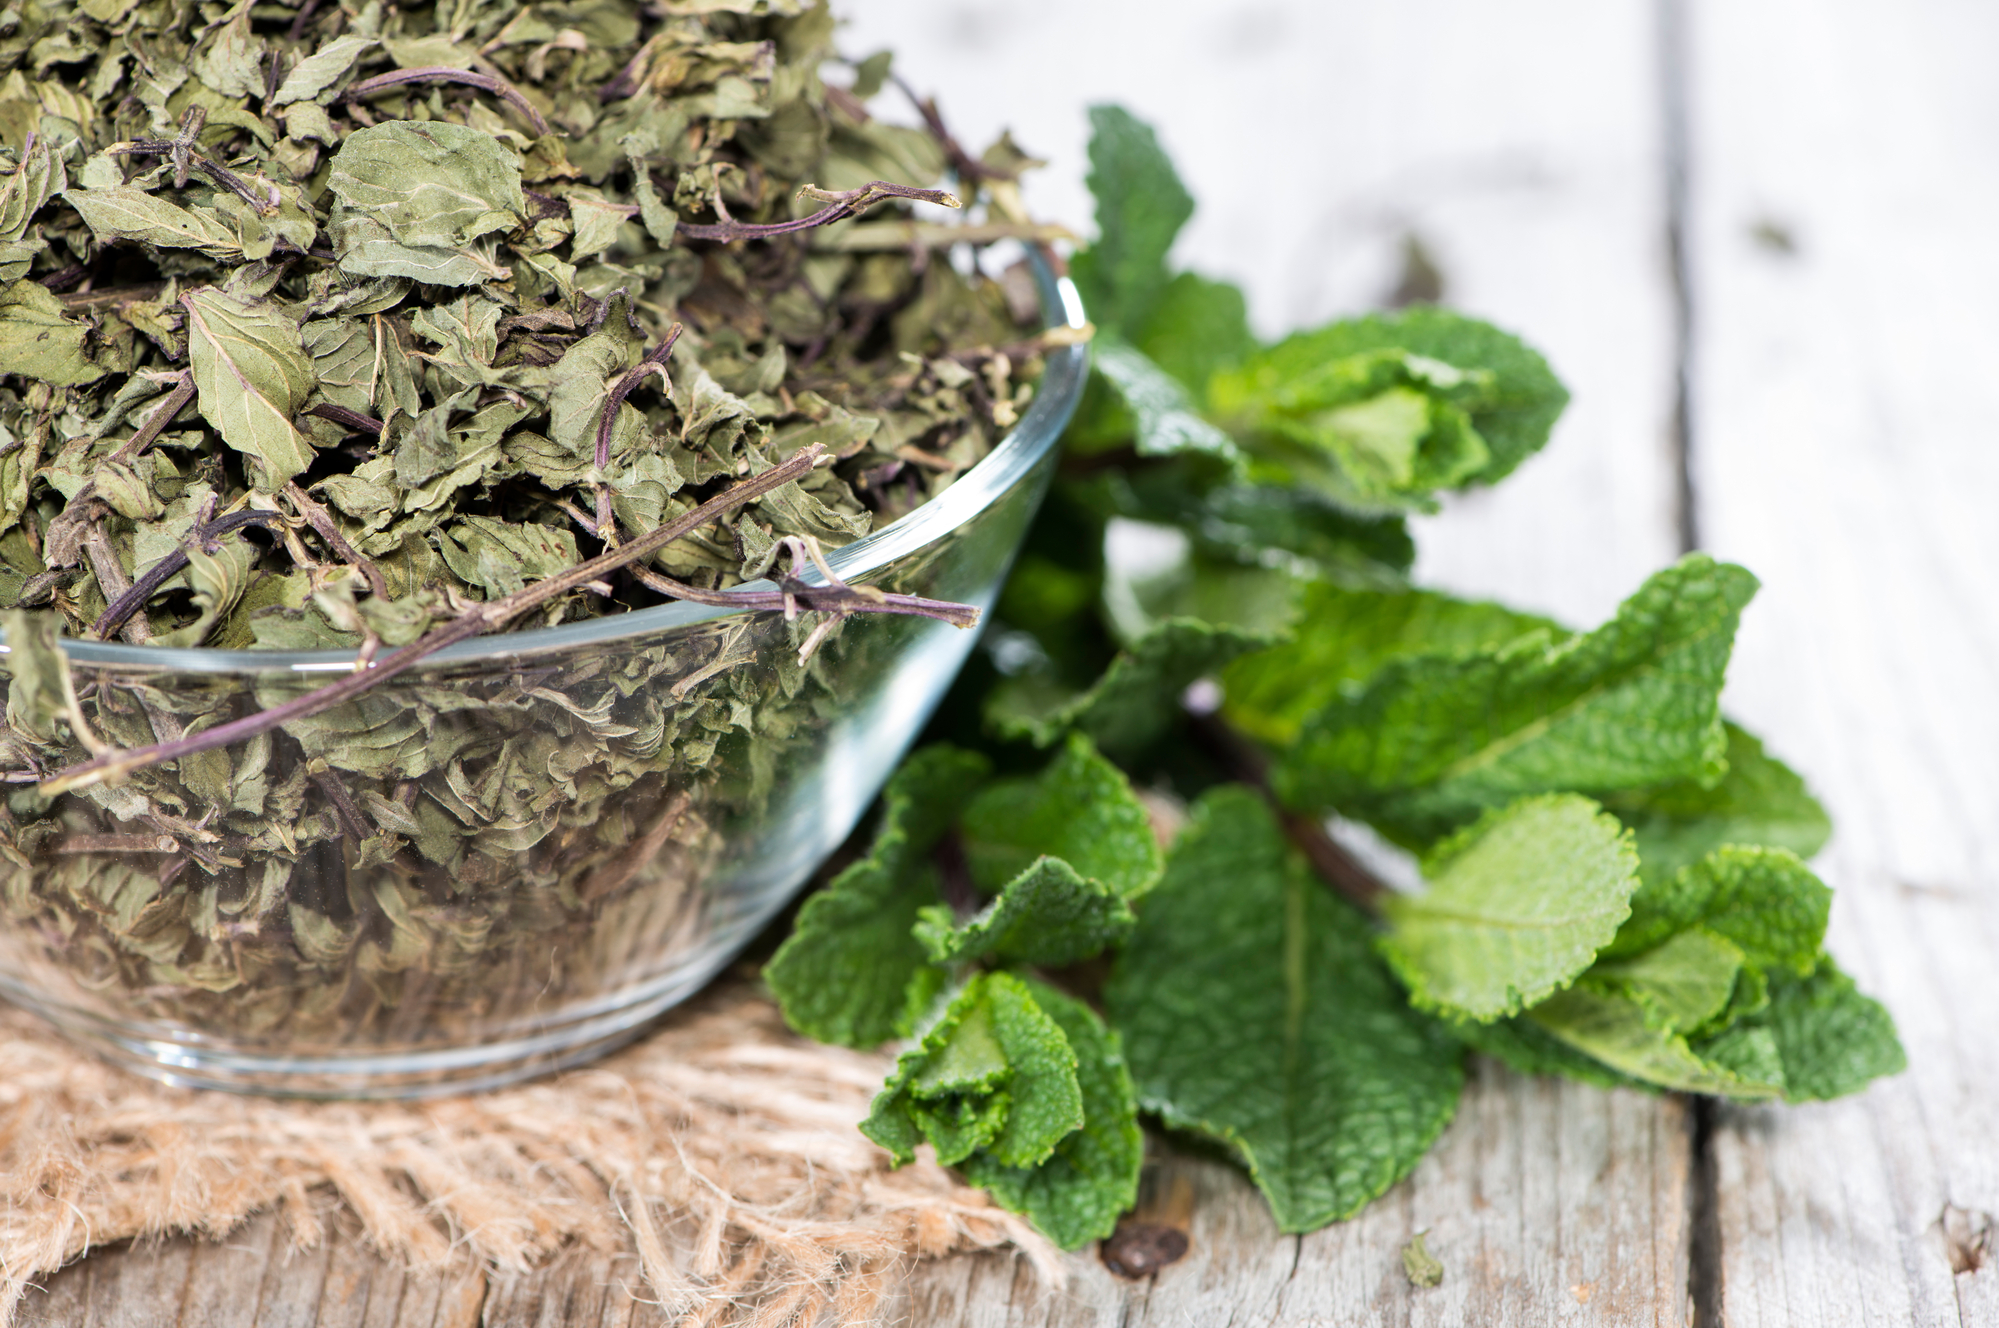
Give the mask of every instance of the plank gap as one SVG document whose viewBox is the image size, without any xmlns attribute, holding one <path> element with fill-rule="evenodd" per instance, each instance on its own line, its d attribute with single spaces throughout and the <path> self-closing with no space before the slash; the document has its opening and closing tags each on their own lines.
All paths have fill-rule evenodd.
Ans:
<svg viewBox="0 0 1999 1328">
<path fill-rule="evenodd" d="M 1718 1165 L 1713 1148 L 1719 1105 L 1713 1098 L 1696 1097 L 1691 1100 L 1691 1154 L 1689 1213 L 1690 1225 L 1688 1291 L 1693 1328 L 1722 1328 L 1720 1309 L 1722 1278 Z"/>
</svg>

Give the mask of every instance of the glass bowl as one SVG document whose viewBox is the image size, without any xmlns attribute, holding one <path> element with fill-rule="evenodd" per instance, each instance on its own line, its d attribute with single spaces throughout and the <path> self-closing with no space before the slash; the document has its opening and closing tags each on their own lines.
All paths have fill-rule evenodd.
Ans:
<svg viewBox="0 0 1999 1328">
<path fill-rule="evenodd" d="M 646 1021 L 696 991 L 740 950 L 851 831 L 953 680 L 978 634 L 925 618 L 863 614 L 847 619 L 802 667 L 797 652 L 815 617 L 678 604 L 461 642 L 345 707 L 233 750 L 199 778 L 183 765 L 172 786 L 210 792 L 210 806 L 161 807 L 118 787 L 61 794 L 52 805 L 17 786 L 0 848 L 0 994 L 130 1068 L 170 1083 L 305 1096 L 404 1097 L 494 1086 L 592 1058 L 636 1035 Z M 989 609 L 1049 481 L 1060 436 L 1085 384 L 1087 348 L 1051 348 L 1036 396 L 1013 432 L 935 500 L 827 557 L 841 579 Z M 100 711 L 152 727 L 205 725 L 281 701 L 354 666 L 351 653 L 171 649 L 66 641 L 75 682 Z M 1030 253 L 1050 324 L 1084 325 L 1075 289 Z M 335 843 L 285 850 L 302 818 L 334 816 L 348 829 Z M 552 781 L 568 796 L 545 807 L 525 798 Z"/>
</svg>

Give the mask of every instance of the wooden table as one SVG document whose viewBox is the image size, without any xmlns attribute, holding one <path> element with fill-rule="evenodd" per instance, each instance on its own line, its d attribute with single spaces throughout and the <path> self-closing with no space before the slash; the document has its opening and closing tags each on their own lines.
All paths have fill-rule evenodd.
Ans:
<svg viewBox="0 0 1999 1328">
<path fill-rule="evenodd" d="M 1503 488 L 1420 523 L 1423 579 L 1593 623 L 1687 539 L 1754 568 L 1766 587 L 1745 619 L 1727 704 L 1813 781 L 1839 826 L 1819 866 L 1836 891 L 1831 947 L 1899 1019 L 1912 1069 L 1856 1099 L 1809 1108 L 1718 1108 L 1476 1070 L 1457 1121 L 1415 1175 L 1355 1221 L 1301 1238 L 1279 1236 L 1247 1183 L 1215 1163 L 1162 1154 L 1146 1175 L 1147 1204 L 1192 1215 L 1193 1250 L 1149 1284 L 1120 1283 L 1085 1255 L 1068 1290 L 1045 1298 L 1009 1259 L 965 1257 L 921 1269 L 900 1312 L 915 1325 L 1661 1324 L 1999 1324 L 1999 1278 L 1983 1245 L 1999 1184 L 1999 517 L 1999 242 L 1999 8 L 1969 0 L 1395 0 L 1131 0 L 849 0 L 854 52 L 892 44 L 971 141 L 1010 121 L 1025 144 L 1062 163 L 1036 195 L 1048 212 L 1087 230 L 1080 184 L 1084 104 L 1119 99 L 1159 124 L 1203 205 L 1180 251 L 1189 264 L 1244 281 L 1264 332 L 1371 305 L 1395 285 L 1410 234 L 1436 257 L 1450 301 L 1518 329 L 1547 351 L 1577 399 L 1552 448 Z M 182 1242 L 91 1257 L 30 1302 L 23 1324 L 212 1325 L 651 1324 L 630 1267 L 585 1260 L 517 1279 L 406 1279 L 344 1240 L 287 1264 L 268 1223 L 214 1246 Z M 1447 1273 L 1437 1289 L 1412 1290 L 1396 1251 L 1423 1229 Z"/>
</svg>

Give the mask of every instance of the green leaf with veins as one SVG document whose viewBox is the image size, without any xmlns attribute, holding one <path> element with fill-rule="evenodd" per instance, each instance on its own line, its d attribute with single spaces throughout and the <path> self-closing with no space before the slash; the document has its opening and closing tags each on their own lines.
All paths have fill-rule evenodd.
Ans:
<svg viewBox="0 0 1999 1328">
<path fill-rule="evenodd" d="M 1493 484 L 1545 444 L 1553 425 L 1567 403 L 1567 394 L 1542 357 L 1512 335 L 1481 321 L 1436 307 L 1418 306 L 1400 312 L 1339 321 L 1315 330 L 1296 333 L 1243 365 L 1244 382 L 1215 384 L 1213 406 L 1222 415 L 1232 415 L 1236 402 L 1261 402 L 1277 385 L 1310 382 L 1322 397 L 1326 385 L 1313 376 L 1338 377 L 1329 369 L 1340 362 L 1385 352 L 1437 362 L 1476 378 L 1476 396 L 1457 399 L 1488 455 L 1482 466 L 1459 483 Z"/>
<path fill-rule="evenodd" d="M 1652 1011 L 1625 993 L 1586 979 L 1529 1011 L 1528 1018 L 1566 1045 L 1622 1073 L 1662 1088 L 1756 1101 L 1782 1095 L 1781 1063 L 1768 1054 L 1767 1034 L 1739 1033 L 1725 1042 L 1723 1056 L 1704 1056 L 1690 1044 L 1685 1034 L 1658 1026 Z"/>
<path fill-rule="evenodd" d="M 1485 1023 L 1465 1022 L 1450 1025 L 1451 1032 L 1473 1050 L 1495 1058 L 1520 1073 L 1534 1075 L 1556 1074 L 1598 1087 L 1654 1087 L 1615 1070 L 1553 1036 L 1526 1014 Z"/>
<path fill-rule="evenodd" d="M 258 551 L 237 532 L 220 539 L 212 553 L 197 544 L 187 550 L 188 563 L 185 574 L 197 615 L 194 621 L 176 630 L 153 636 L 152 643 L 166 648 L 186 648 L 202 644 L 221 618 L 230 613 L 249 587 Z"/>
<path fill-rule="evenodd" d="M 61 153 L 46 136 L 39 136 L 32 145 L 17 154 L 17 161 L 12 172 L 0 181 L 0 242 L 20 242 L 26 237 L 31 220 L 50 199 L 68 188 L 68 175 Z"/>
<path fill-rule="evenodd" d="M 1024 689 L 1002 686 L 988 696 L 987 719 L 1002 736 L 1024 738 L 1045 748 L 1071 728 L 1090 737 L 1100 749 L 1124 760 L 1141 753 L 1171 729 L 1180 715 L 1180 696 L 1191 683 L 1213 674 L 1233 660 L 1270 642 L 1269 636 L 1187 619 L 1170 619 L 1157 624 L 1118 655 L 1094 686 L 1054 707 L 1031 707 Z"/>
<path fill-rule="evenodd" d="M 1783 1064 L 1785 1097 L 1792 1102 L 1833 1099 L 1859 1090 L 1875 1078 L 1900 1073 L 1908 1064 L 1891 1016 L 1881 1003 L 1862 994 L 1829 956 L 1822 956 L 1815 971 L 1804 979 L 1777 972 L 1771 975 L 1769 1009 L 1756 1022 L 1770 1031 Z"/>
<path fill-rule="evenodd" d="M 457 249 L 495 231 L 508 230 L 520 224 L 526 212 L 519 159 L 489 132 L 444 121 L 390 121 L 348 133 L 333 159 L 326 186 L 348 210 L 378 223 L 398 245 Z"/>
<path fill-rule="evenodd" d="M 1308 717 L 1272 777 L 1288 803 L 1299 808 L 1336 807 L 1407 843 L 1422 843 L 1518 796 L 1547 791 L 1606 792 L 1685 778 L 1713 782 L 1723 776 L 1725 743 L 1717 702 L 1739 615 L 1757 585 L 1749 572 L 1695 553 L 1655 575 L 1598 630 L 1556 643 L 1531 635 L 1500 648 L 1459 655 L 1403 658 L 1384 666 L 1358 695 L 1336 699 Z"/>
<path fill-rule="evenodd" d="M 1102 330 L 1130 335 L 1144 327 L 1169 279 L 1165 259 L 1182 225 L 1192 215 L 1194 204 L 1150 127 L 1116 105 L 1096 105 L 1088 110 L 1092 131 L 1087 182 L 1096 203 L 1097 239 L 1071 259 L 1071 271 L 1090 319 Z"/>
<path fill-rule="evenodd" d="M 160 248 L 193 249 L 213 258 L 242 260 L 242 249 L 237 235 L 210 211 L 187 209 L 132 186 L 112 186 L 98 189 L 70 188 L 63 197 L 79 213 L 101 244 L 125 239 Z"/>
<path fill-rule="evenodd" d="M 1701 925 L 1735 943 L 1760 968 L 1787 968 L 1800 976 L 1810 973 L 1817 961 L 1829 915 L 1831 892 L 1796 855 L 1784 849 L 1731 845 L 1718 848 L 1662 883 L 1647 883 L 1633 895 L 1631 916 L 1605 951 L 1606 958 L 1638 953 L 1689 927 Z"/>
<path fill-rule="evenodd" d="M 1141 1103 L 1171 1125 L 1219 1138 L 1242 1156 L 1285 1232 L 1307 1231 L 1351 1215 L 1410 1171 L 1451 1118 L 1462 1082 L 1459 1047 L 1442 1026 L 1412 1009 L 1372 949 L 1367 921 L 1321 886 L 1286 840 L 1267 804 L 1247 788 L 1227 784 L 1203 795 L 1175 846 L 1164 879 L 1142 904 L 1138 926 L 1104 993 L 1112 1024 L 1122 1035 Z"/>
<path fill-rule="evenodd" d="M 913 1050 L 904 1052 L 860 1129 L 892 1153 L 898 1165 L 912 1161 L 917 1141 L 930 1141 L 943 1165 L 957 1165 L 981 1151 L 993 1162 L 1010 1167 L 1035 1167 L 1047 1160 L 1062 1139 L 1084 1124 L 1084 1103 L 1077 1075 L 1078 1058 L 1059 1025 L 1043 1011 L 1023 979 L 1004 972 L 974 975 Z"/>
<path fill-rule="evenodd" d="M 940 904 L 924 907 L 913 931 L 934 964 L 948 965 L 989 956 L 1003 961 L 1054 967 L 1078 962 L 1120 942 L 1129 932 L 1135 919 L 1124 899 L 1113 886 L 1082 876 L 1063 859 L 1043 856 L 1014 878 L 974 917 L 958 927 L 950 907 Z"/>
<path fill-rule="evenodd" d="M 1227 434 L 1198 415 L 1180 384 L 1141 352 L 1111 335 L 1099 338 L 1093 348 L 1093 366 L 1116 390 L 1133 419 L 1135 448 L 1142 456 L 1168 456 L 1184 452 L 1207 453 L 1234 463 L 1242 454 Z"/>
<path fill-rule="evenodd" d="M 1602 801 L 1634 831 L 1640 851 L 1642 874 L 1649 886 L 1663 882 L 1723 844 L 1756 844 L 1787 849 L 1807 860 L 1817 853 L 1831 833 L 1830 818 L 1796 773 L 1765 751 L 1760 740 L 1739 727 L 1725 722 L 1727 772 L 1721 781 L 1706 788 L 1689 779 L 1653 788 L 1609 794 Z"/>
<path fill-rule="evenodd" d="M 1256 342 L 1248 326 L 1245 297 L 1239 287 L 1182 271 L 1163 286 L 1143 326 L 1130 339 L 1147 358 L 1180 382 L 1196 403 L 1205 401 L 1208 383 L 1215 372 L 1238 363 L 1256 349 Z"/>
<path fill-rule="evenodd" d="M 962 836 L 973 880 L 983 892 L 994 893 L 1044 855 L 1061 858 L 1080 875 L 1098 880 L 1128 901 L 1142 895 L 1159 878 L 1162 856 L 1145 808 L 1134 795 L 1125 774 L 1099 754 L 1087 738 L 1073 733 L 1056 757 L 1038 775 L 995 780 L 972 800 L 962 817 Z"/>
<path fill-rule="evenodd" d="M 1252 357 L 1239 367 L 1216 375 L 1210 383 L 1210 408 L 1257 459 L 1257 470 L 1282 481 L 1310 486 L 1340 504 L 1367 511 L 1433 507 L 1433 492 L 1461 486 L 1487 468 L 1491 454 L 1466 413 L 1492 395 L 1495 380 L 1488 370 L 1467 370 L 1401 349 L 1379 348 L 1311 364 L 1285 364 L 1279 348 Z"/>
<path fill-rule="evenodd" d="M 938 899 L 938 871 L 928 856 L 991 770 L 983 755 L 937 745 L 909 756 L 886 787 L 882 823 L 869 854 L 805 901 L 791 933 L 762 972 L 791 1028 L 819 1040 L 857 1047 L 872 1047 L 902 1032 L 911 984 L 929 965 L 922 945 L 911 934 L 922 908 Z"/>
<path fill-rule="evenodd" d="M 1418 1006 L 1454 1018 L 1485 1022 L 1516 1013 L 1570 983 L 1589 966 L 1625 918 L 1637 879 L 1637 857 L 1626 831 L 1591 800 L 1569 793 L 1526 798 L 1487 816 L 1437 847 L 1423 868 L 1429 887 L 1418 896 L 1389 896 L 1382 907 L 1389 929 L 1380 942 L 1383 954 Z"/>
<path fill-rule="evenodd" d="M 58 737 L 57 720 L 72 724 L 69 708 L 73 694 L 68 662 L 60 642 L 60 615 L 13 608 L 0 613 L 0 633 L 4 633 L 7 649 L 4 661 L 9 680 L 5 717 L 7 726 L 39 742 L 52 742 Z"/>
<path fill-rule="evenodd" d="M 274 489 L 308 468 L 315 453 L 311 442 L 292 424 L 317 382 L 312 361 L 303 348 L 298 322 L 274 301 L 243 301 L 214 288 L 200 288 L 181 297 L 187 316 L 188 350 L 200 411 L 228 446 L 262 463 L 265 485 Z"/>
<path fill-rule="evenodd" d="M 968 1179 L 986 1189 L 1001 1206 L 1028 1215 L 1042 1232 L 1067 1250 L 1110 1234 L 1119 1216 L 1135 1203 L 1145 1141 L 1136 1118 L 1136 1096 L 1119 1037 L 1088 1006 L 1042 983 L 1023 978 L 1023 984 L 1042 1011 L 1060 1027 L 1077 1058 L 1077 1077 L 1085 1116 L 1081 1128 L 1063 1138 L 1046 1161 L 1033 1168 L 1007 1166 L 985 1155 L 973 1155 L 964 1165 Z"/>
<path fill-rule="evenodd" d="M 278 106 L 316 98 L 339 81 L 361 55 L 378 44 L 377 38 L 348 34 L 329 41 L 291 66 L 271 101 Z"/>
<path fill-rule="evenodd" d="M 22 280 L 0 290 L 0 361 L 13 375 L 69 387 L 93 383 L 110 371 L 94 361 L 86 347 L 91 330 L 85 323 L 70 318 L 60 298 L 37 282 Z"/>
<path fill-rule="evenodd" d="M 1651 1027 L 1675 1033 L 1693 1034 L 1714 1024 L 1730 1007 L 1746 957 L 1741 948 L 1707 928 L 1695 927 L 1680 933 L 1640 955 L 1598 963 L 1589 974 L 1597 989 L 1622 995 L 1642 1008 Z"/>
<path fill-rule="evenodd" d="M 1455 656 L 1500 649 L 1532 633 L 1542 633 L 1551 645 L 1571 635 L 1551 621 L 1490 602 L 1463 600 L 1440 592 L 1402 588 L 1380 590 L 1352 588 L 1320 580 L 1303 589 L 1291 640 L 1236 661 L 1224 674 L 1227 719 L 1238 728 L 1266 742 L 1281 745 L 1295 740 L 1307 716 L 1342 697 L 1355 695 L 1388 664 L 1398 659 L 1435 655 Z"/>
</svg>

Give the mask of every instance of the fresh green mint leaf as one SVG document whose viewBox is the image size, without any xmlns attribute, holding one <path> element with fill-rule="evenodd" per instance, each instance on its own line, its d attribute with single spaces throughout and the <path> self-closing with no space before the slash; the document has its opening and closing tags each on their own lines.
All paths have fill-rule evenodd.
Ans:
<svg viewBox="0 0 1999 1328">
<path fill-rule="evenodd" d="M 1134 443 L 1141 456 L 1168 456 L 1184 452 L 1207 453 L 1233 462 L 1241 456 L 1231 437 L 1196 413 L 1182 386 L 1163 369 L 1127 343 L 1107 335 L 1099 338 L 1093 348 L 1093 364 L 1098 373 L 1115 388 L 1134 421 Z"/>
<path fill-rule="evenodd" d="M 1195 619 L 1169 619 L 1153 626 L 1118 655 L 1096 685 L 1052 708 L 1032 709 L 1020 689 L 996 689 L 988 706 L 987 717 L 1002 736 L 1024 738 L 1046 747 L 1072 728 L 1090 737 L 1101 750 L 1126 758 L 1142 752 L 1171 728 L 1179 713 L 1180 695 L 1196 680 L 1213 675 L 1231 661 L 1267 643 L 1269 637 L 1226 626 L 1213 626 Z"/>
<path fill-rule="evenodd" d="M 1429 886 L 1421 896 L 1389 896 L 1383 910 L 1390 927 L 1380 950 L 1411 993 L 1413 1004 L 1452 1018 L 1486 1022 L 1516 1013 L 1570 983 L 1589 966 L 1626 916 L 1637 879 L 1637 857 L 1627 832 L 1595 803 L 1571 793 L 1526 798 L 1484 818 L 1439 846 L 1424 867 Z"/>
<path fill-rule="evenodd" d="M 1327 384 L 1313 379 L 1341 362 L 1387 351 L 1451 367 L 1476 385 L 1476 393 L 1465 397 L 1454 387 L 1444 399 L 1462 407 L 1487 456 L 1479 468 L 1455 484 L 1496 482 L 1543 446 L 1568 400 L 1567 393 L 1541 356 L 1511 335 L 1478 320 L 1435 307 L 1419 306 L 1402 311 L 1337 322 L 1316 330 L 1297 333 L 1243 365 L 1247 380 L 1237 384 L 1217 383 L 1213 406 L 1225 417 L 1257 401 L 1282 384 L 1312 384 L 1322 395 Z"/>
<path fill-rule="evenodd" d="M 1081 875 L 1063 859 L 1043 856 L 1013 878 L 979 914 L 961 926 L 955 925 L 950 907 L 938 904 L 923 909 L 913 934 L 935 964 L 948 965 L 989 956 L 1005 961 L 1051 966 L 1075 963 L 1122 941 L 1135 921 L 1131 910 L 1114 887 Z"/>
<path fill-rule="evenodd" d="M 1730 845 L 1718 848 L 1665 882 L 1645 885 L 1632 898 L 1632 914 L 1606 952 L 1608 958 L 1636 954 L 1691 926 L 1701 925 L 1739 946 L 1747 959 L 1761 969 L 1785 968 L 1803 977 L 1816 965 L 1829 915 L 1831 892 L 1795 854 L 1783 849 Z"/>
<path fill-rule="evenodd" d="M 1722 1044 L 1723 1055 L 1706 1057 L 1689 1044 L 1686 1034 L 1659 1026 L 1655 1012 L 1625 992 L 1587 978 L 1531 1010 L 1528 1017 L 1556 1039 L 1623 1074 L 1661 1088 L 1722 1096 L 1748 1101 L 1766 1100 L 1782 1095 L 1781 1063 L 1754 1038 L 1741 1033 Z"/>
<path fill-rule="evenodd" d="M 1459 1048 L 1442 1026 L 1412 1009 L 1372 949 L 1368 922 L 1314 879 L 1261 798 L 1241 785 L 1225 785 L 1204 795 L 1175 845 L 1164 879 L 1139 906 L 1139 923 L 1104 993 L 1113 1026 L 1121 1032 L 1141 1103 L 1172 1125 L 1216 1137 L 1241 1154 L 1284 1231 L 1307 1231 L 1351 1215 L 1411 1170 L 1453 1115 L 1462 1081 Z"/>
<path fill-rule="evenodd" d="M 1136 1095 L 1118 1036 L 1084 1004 L 1041 983 L 1023 978 L 1023 984 L 1043 1012 L 1060 1027 L 1077 1057 L 1077 1075 L 1084 1111 L 1083 1127 L 1063 1138 L 1046 1161 L 1032 1168 L 1006 1166 L 985 1155 L 975 1155 L 964 1164 L 968 1179 L 988 1190 L 1000 1206 L 1028 1215 L 1038 1228 L 1066 1250 L 1109 1235 L 1120 1215 L 1135 1203 L 1144 1147 L 1143 1135 L 1136 1120 Z"/>
<path fill-rule="evenodd" d="M 1295 740 L 1306 717 L 1343 696 L 1355 694 L 1392 660 L 1424 655 L 1460 655 L 1496 650 L 1533 632 L 1545 633 L 1552 644 L 1570 635 L 1548 620 L 1483 601 L 1462 600 L 1440 592 L 1401 588 L 1380 590 L 1352 588 L 1321 580 L 1304 589 L 1290 641 L 1240 659 L 1225 672 L 1226 716 L 1235 727 L 1266 742 L 1282 746 Z"/>
<path fill-rule="evenodd" d="M 1745 959 L 1742 949 L 1707 928 L 1694 927 L 1637 956 L 1601 962 L 1591 970 L 1591 979 L 1602 989 L 1623 995 L 1643 1009 L 1652 1028 L 1689 1035 L 1711 1025 L 1729 1009 Z"/>
<path fill-rule="evenodd" d="M 938 899 L 938 872 L 928 856 L 991 770 L 984 756 L 941 745 L 921 750 L 905 760 L 885 790 L 883 822 L 868 856 L 849 867 L 803 905 L 792 932 L 762 972 L 791 1028 L 820 1041 L 858 1047 L 872 1047 L 899 1034 L 908 1015 L 911 985 L 929 965 L 924 948 L 911 934 L 921 910 Z"/>
<path fill-rule="evenodd" d="M 1252 357 L 1237 369 L 1218 374 L 1210 381 L 1210 411 L 1240 437 L 1263 471 L 1282 481 L 1314 488 L 1339 504 L 1363 511 L 1433 508 L 1436 491 L 1464 486 L 1488 467 L 1492 456 L 1466 411 L 1491 395 L 1495 380 L 1488 370 L 1464 371 L 1446 363 L 1395 348 L 1381 348 L 1310 364 L 1298 363 L 1280 347 Z"/>
<path fill-rule="evenodd" d="M 1451 1032 L 1472 1049 L 1498 1060 L 1520 1073 L 1531 1075 L 1558 1075 L 1604 1088 L 1649 1085 L 1619 1072 L 1553 1036 L 1526 1014 L 1484 1023 L 1466 1022 L 1451 1025 Z"/>
<path fill-rule="evenodd" d="M 1131 900 L 1146 892 L 1159 877 L 1163 859 L 1145 808 L 1134 795 L 1124 774 L 1097 752 L 1087 738 L 1073 733 L 1053 761 L 1037 775 L 997 780 L 982 790 L 966 809 L 961 823 L 964 846 L 973 879 L 982 891 L 995 893 L 1044 855 L 1064 860 L 1077 874 L 1104 883 L 1121 898 Z"/>
<path fill-rule="evenodd" d="M 1738 726 L 1725 722 L 1727 772 L 1721 781 L 1705 788 L 1695 780 L 1681 780 L 1655 788 L 1610 794 L 1604 804 L 1634 830 L 1640 851 L 1642 872 L 1648 885 L 1666 881 L 1722 844 L 1756 844 L 1787 849 L 1807 860 L 1817 853 L 1831 833 L 1830 819 L 1797 774 L 1764 750 L 1761 741 Z"/>
<path fill-rule="evenodd" d="M 1129 335 L 1144 327 L 1168 282 L 1166 258 L 1176 236 L 1195 206 L 1151 128 L 1118 105 L 1091 106 L 1090 169 L 1086 181 L 1096 203 L 1097 238 L 1090 247 L 1075 255 L 1070 268 L 1090 318 L 1101 330 Z"/>
<path fill-rule="evenodd" d="M 1339 697 L 1308 717 L 1272 775 L 1287 803 L 1300 808 L 1336 807 L 1405 842 L 1423 843 L 1520 796 L 1557 790 L 1595 794 L 1682 779 L 1712 782 L 1724 775 L 1725 739 L 1717 703 L 1739 615 L 1758 584 L 1748 571 L 1695 554 L 1654 575 L 1597 631 L 1555 643 L 1533 635 L 1496 649 L 1460 655 L 1410 657 L 1388 663 L 1358 695 Z"/>
<path fill-rule="evenodd" d="M 1078 1058 L 1059 1024 L 1043 1011 L 1023 979 L 1000 971 L 973 976 L 914 1049 L 904 1052 L 860 1129 L 893 1154 L 899 1166 L 913 1159 L 915 1143 L 927 1139 L 944 1165 L 958 1165 L 982 1150 L 993 1162 L 1006 1167 L 1036 1167 L 1047 1160 L 1061 1140 L 1084 1124 L 1084 1104 L 1077 1074 Z"/>
<path fill-rule="evenodd" d="M 1183 561 L 1156 568 L 1107 568 L 1102 608 L 1114 635 L 1128 643 L 1140 640 L 1169 621 L 1188 620 L 1253 636 L 1283 639 L 1297 613 L 1297 601 L 1303 580 L 1289 568 L 1247 565 L 1232 559 L 1208 557 L 1196 548 Z"/>
<path fill-rule="evenodd" d="M 1786 1099 L 1793 1102 L 1831 1099 L 1858 1091 L 1873 1079 L 1900 1073 L 1908 1065 L 1891 1017 L 1883 1005 L 1859 992 L 1852 980 L 1826 955 L 1809 978 L 1774 972 L 1771 977 L 1769 1009 L 1759 1022 L 1770 1031 L 1782 1061 Z"/>
<path fill-rule="evenodd" d="M 1413 563 L 1414 548 L 1401 515 L 1356 515 L 1303 488 L 1229 482 L 1225 471 L 1211 458 L 1194 455 L 1126 471 L 1105 470 L 1080 489 L 1103 514 L 1178 527 L 1190 537 L 1196 552 L 1222 564 L 1257 565 L 1283 553 L 1312 565 L 1307 569 L 1365 584 L 1395 584 Z"/>
<path fill-rule="evenodd" d="M 1164 285 L 1144 325 L 1131 339 L 1147 358 L 1177 380 L 1197 403 L 1205 400 L 1208 382 L 1215 372 L 1240 362 L 1257 347 L 1249 328 L 1245 298 L 1239 287 L 1182 271 Z"/>
</svg>

